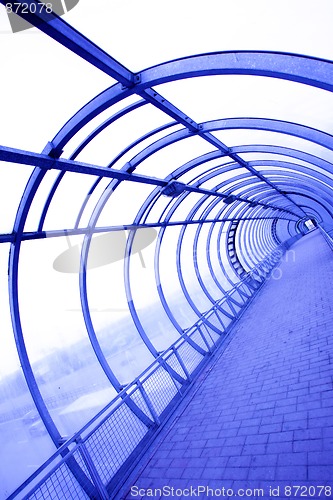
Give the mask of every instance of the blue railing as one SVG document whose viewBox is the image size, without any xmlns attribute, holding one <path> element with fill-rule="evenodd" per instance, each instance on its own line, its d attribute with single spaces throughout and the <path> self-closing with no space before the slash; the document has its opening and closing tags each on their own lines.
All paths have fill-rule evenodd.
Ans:
<svg viewBox="0 0 333 500">
<path fill-rule="evenodd" d="M 318 226 L 323 236 L 330 247 L 333 251 L 333 227 L 329 228 L 327 226 L 323 227 L 323 226 L 318 224 Z"/>
<path fill-rule="evenodd" d="M 281 245 L 253 269 L 206 312 L 165 351 L 138 377 L 128 385 L 101 411 L 78 432 L 69 439 L 31 476 L 7 499 L 41 499 L 45 500 L 82 499 L 107 499 L 114 496 L 154 437 L 161 424 L 187 391 L 194 377 L 208 360 L 210 355 L 227 336 L 232 326 L 244 311 L 256 293 L 280 260 L 288 245 Z"/>
</svg>

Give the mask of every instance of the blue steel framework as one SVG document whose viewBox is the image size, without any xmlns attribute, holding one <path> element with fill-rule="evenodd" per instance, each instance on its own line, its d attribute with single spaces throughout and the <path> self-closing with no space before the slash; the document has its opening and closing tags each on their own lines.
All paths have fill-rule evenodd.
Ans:
<svg viewBox="0 0 333 500">
<path fill-rule="evenodd" d="M 232 129 L 252 129 L 279 133 L 303 139 L 333 151 L 333 135 L 300 124 L 259 118 L 227 118 L 198 124 L 152 88 L 162 84 L 194 77 L 218 75 L 252 75 L 289 80 L 333 92 L 333 62 L 292 54 L 265 52 L 234 52 L 204 54 L 169 62 L 135 73 L 124 67 L 57 16 L 44 11 L 38 14 L 20 14 L 38 28 L 118 82 L 94 98 L 70 119 L 40 154 L 0 146 L 0 161 L 35 166 L 18 209 L 12 233 L 0 235 L 0 242 L 10 242 L 9 271 L 10 308 L 17 350 L 27 384 L 42 421 L 59 451 L 14 494 L 23 496 L 38 481 L 29 497 L 58 498 L 108 498 L 109 493 L 115 490 L 124 472 L 143 449 L 166 414 L 184 393 L 194 374 L 226 334 L 292 242 L 306 232 L 305 220 L 314 220 L 331 242 L 327 229 L 332 219 L 332 164 L 323 158 L 290 148 L 267 144 L 228 147 L 215 136 L 214 132 Z M 21 244 L 25 240 L 84 234 L 79 282 L 83 317 L 91 345 L 108 380 L 119 394 L 114 400 L 79 432 L 65 443 L 42 396 L 27 352 L 20 314 L 18 281 Z M 129 312 L 144 344 L 156 360 L 129 385 L 124 388 L 107 360 L 95 331 L 88 300 L 87 265 L 93 234 L 129 230 L 124 259 L 124 282 Z M 162 306 L 179 339 L 161 354 L 145 330 L 132 294 L 131 263 L 137 229 L 158 228 L 155 249 L 154 266 L 157 292 Z M 125 116 L 146 105 L 155 107 L 170 117 L 171 121 L 142 135 L 111 159 L 106 167 L 80 162 L 75 159 L 102 131 Z M 67 172 L 94 176 L 93 183 L 83 202 L 73 226 L 62 230 L 43 230 L 50 205 Z M 183 328 L 166 296 L 161 275 L 161 251 L 167 243 L 170 227 L 180 227 L 175 251 L 176 267 L 180 289 L 196 319 L 191 328 Z M 134 173 L 146 160 L 164 149 L 197 136 L 214 149 L 180 166 L 163 178 Z M 133 220 L 117 226 L 100 226 L 98 222 L 105 206 L 119 186 L 131 182 L 151 186 L 151 192 Z M 26 221 L 36 194 L 50 170 L 59 170 L 58 175 L 47 197 L 35 231 L 25 231 Z M 184 241 L 192 242 L 193 272 L 205 300 L 204 310 L 198 306 L 183 275 Z M 61 158 L 62 152 L 76 134 L 107 109 L 113 114 L 93 130 L 67 158 Z M 103 179 L 111 179 L 90 214 L 89 222 L 84 228 L 80 224 L 89 199 Z M 281 155 L 282 160 L 271 159 L 244 161 L 242 154 Z M 113 167 L 137 147 L 142 148 L 118 169 Z M 120 443 L 120 435 L 130 426 L 134 436 Z M 201 248 L 205 248 L 209 282 L 203 268 Z M 158 385 L 162 387 L 159 396 L 149 394 L 149 389 Z M 177 215 L 189 200 L 192 205 L 185 215 Z M 124 101 L 124 108 L 112 113 L 112 106 Z M 127 106 L 126 99 L 136 95 L 141 99 Z M 107 457 L 106 434 L 113 452 Z"/>
</svg>

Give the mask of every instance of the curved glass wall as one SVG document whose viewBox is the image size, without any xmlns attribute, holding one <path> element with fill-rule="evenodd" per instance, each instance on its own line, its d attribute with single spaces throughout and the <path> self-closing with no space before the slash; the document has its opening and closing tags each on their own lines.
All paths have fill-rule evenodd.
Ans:
<svg viewBox="0 0 333 500">
<path fill-rule="evenodd" d="M 262 8 L 262 1 L 240 2 L 227 6 L 228 18 L 238 19 L 236 38 L 234 23 L 220 24 L 221 2 L 212 1 L 209 8 L 198 2 L 171 2 L 159 17 L 155 4 L 149 1 L 146 6 L 153 20 L 132 0 L 129 13 L 123 4 L 105 3 L 92 11 L 89 0 L 82 0 L 63 18 L 46 13 L 41 27 L 13 33 L 5 3 L 1 0 L 0 21 L 0 43 L 4 57 L 1 85 L 0 186 L 0 237 L 1 303 L 0 374 L 1 410 L 0 499 L 6 498 L 59 447 L 64 458 L 63 445 L 116 397 L 123 400 L 127 418 L 141 421 L 136 428 L 138 440 L 158 419 L 198 364 L 199 357 L 206 354 L 226 332 L 243 306 L 242 300 L 252 292 L 278 258 L 278 252 L 293 238 L 306 234 L 309 219 L 324 230 L 332 225 L 333 134 L 331 129 L 333 50 L 327 38 L 333 6 L 324 1 L 318 9 L 299 1 Z M 92 495 L 83 462 L 76 457 L 68 466 L 87 496 Z M 134 381 L 137 391 L 126 398 L 122 390 Z M 97 467 L 106 488 L 114 472 L 106 474 Z M 182 15 L 186 13 L 190 36 L 184 36 Z M 171 349 L 172 355 L 167 362 L 159 356 Z M 147 369 L 154 381 L 148 381 L 140 374 Z M 165 389 L 162 403 L 157 396 L 158 387 Z M 38 15 L 30 14 L 30 22 L 40 22 Z M 197 34 L 206 23 L 205 37 Z M 316 43 L 309 43 L 309 28 Z"/>
</svg>

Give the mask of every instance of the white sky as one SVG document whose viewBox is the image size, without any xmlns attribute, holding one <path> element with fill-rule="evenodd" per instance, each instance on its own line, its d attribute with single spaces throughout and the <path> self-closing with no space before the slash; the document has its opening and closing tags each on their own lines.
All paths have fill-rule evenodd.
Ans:
<svg viewBox="0 0 333 500">
<path fill-rule="evenodd" d="M 333 59 L 332 27 L 333 11 L 333 0 L 281 0 L 274 2 L 270 0 L 206 0 L 170 0 L 164 3 L 150 0 L 100 0 L 96 2 L 81 0 L 78 5 L 63 18 L 131 70 L 136 72 L 149 66 L 175 58 L 200 53 L 229 50 L 269 50 L 290 52 Z M 0 4 L 0 52 L 1 56 L 0 105 L 0 144 L 40 152 L 66 121 L 90 99 L 113 83 L 111 79 L 35 29 L 12 35 L 4 7 Z M 241 80 L 240 84 L 231 78 L 211 80 L 211 90 L 208 95 L 202 93 L 207 87 L 207 80 L 172 84 L 160 91 L 184 109 L 197 121 L 228 116 L 250 116 L 257 108 L 260 115 L 295 117 L 312 126 L 315 113 L 318 125 L 331 132 L 332 100 L 327 92 L 304 88 L 289 82 L 268 82 L 263 79 Z M 2 215 L 1 231 L 9 230 L 29 171 L 28 167 L 0 165 L 0 207 Z M 3 305 L 8 301 L 5 284 L 6 250 L 0 254 L 1 276 L 0 301 Z M 3 373 L 12 369 L 15 356 L 0 346 L 0 363 Z M 1 324 L 8 340 L 11 335 L 8 314 Z M 54 344 L 57 340 L 58 330 L 48 332 Z M 77 296 L 72 304 L 78 305 Z M 66 302 L 63 296 L 59 302 Z"/>
</svg>

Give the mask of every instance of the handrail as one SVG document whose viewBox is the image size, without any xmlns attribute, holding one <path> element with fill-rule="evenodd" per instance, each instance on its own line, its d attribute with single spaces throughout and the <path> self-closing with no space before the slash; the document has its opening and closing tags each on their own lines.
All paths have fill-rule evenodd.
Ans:
<svg viewBox="0 0 333 500">
<path fill-rule="evenodd" d="M 42 490 L 44 499 L 62 499 L 65 489 L 70 498 L 82 498 L 82 491 L 78 492 L 79 487 L 66 465 L 69 459 L 75 459 L 85 470 L 87 481 L 91 481 L 94 493 L 92 499 L 107 499 L 111 491 L 116 491 L 124 480 L 125 475 L 134 465 L 152 439 L 161 424 L 171 412 L 176 400 L 184 396 L 193 380 L 193 375 L 199 372 L 209 356 L 226 337 L 230 330 L 271 272 L 281 259 L 291 239 L 280 245 L 255 267 L 208 310 L 172 344 L 163 352 L 137 377 L 120 391 L 115 398 L 111 401 L 77 432 L 62 444 L 52 456 L 16 490 L 7 499 L 37 499 Z M 103 452 L 103 441 L 92 448 L 91 443 L 101 439 L 116 444 L 112 454 L 113 463 L 107 466 L 111 470 L 111 475 L 104 471 L 102 465 L 103 460 L 97 454 Z M 130 399 L 135 401 L 147 415 L 151 424 L 146 425 L 132 414 L 125 403 Z M 235 303 L 234 294 L 238 294 L 237 302 L 241 308 L 237 312 L 224 314 L 222 306 L 226 304 Z M 127 425 L 133 426 L 133 436 L 120 439 L 121 431 L 126 429 Z M 220 336 L 208 326 L 214 319 L 221 327 Z M 183 385 L 173 377 L 171 368 L 181 374 Z M 55 476 L 58 485 L 63 484 L 57 497 L 57 490 L 53 483 Z M 48 495 L 50 482 L 53 486 L 52 497 Z M 205 353 L 200 352 L 193 347 L 196 343 Z M 156 386 L 160 384 L 160 392 L 156 392 Z M 206 324 L 208 317 L 210 322 Z"/>
</svg>

